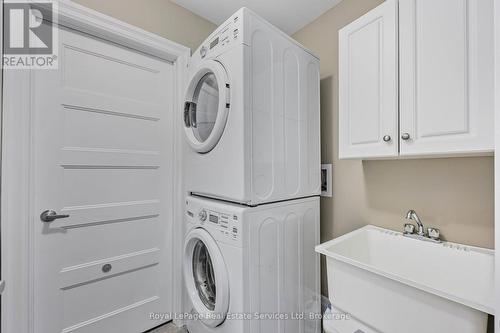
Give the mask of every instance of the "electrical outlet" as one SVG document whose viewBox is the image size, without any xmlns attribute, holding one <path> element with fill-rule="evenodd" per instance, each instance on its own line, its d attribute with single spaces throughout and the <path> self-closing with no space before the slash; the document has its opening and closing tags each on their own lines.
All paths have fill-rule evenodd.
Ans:
<svg viewBox="0 0 500 333">
<path fill-rule="evenodd" d="M 322 164 L 321 167 L 321 196 L 326 197 L 332 197 L 332 164 Z"/>
</svg>

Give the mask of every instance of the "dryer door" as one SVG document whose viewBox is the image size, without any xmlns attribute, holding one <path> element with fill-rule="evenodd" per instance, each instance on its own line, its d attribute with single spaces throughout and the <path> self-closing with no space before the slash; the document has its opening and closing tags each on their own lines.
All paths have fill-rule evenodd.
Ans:
<svg viewBox="0 0 500 333">
<path fill-rule="evenodd" d="M 207 153 L 215 147 L 223 133 L 225 127 L 230 104 L 229 97 L 229 83 L 226 72 L 221 63 L 214 60 L 206 60 L 198 69 L 190 79 L 187 90 L 184 111 L 184 126 L 186 135 L 189 143 L 193 149 L 200 153 Z"/>
<path fill-rule="evenodd" d="M 225 320 L 229 307 L 229 286 L 227 270 L 221 253 L 215 241 L 208 232 L 200 228 L 192 230 L 186 238 L 185 244 L 183 268 L 187 291 L 195 311 L 200 315 L 200 320 L 206 325 L 213 328 L 221 324 Z"/>
</svg>

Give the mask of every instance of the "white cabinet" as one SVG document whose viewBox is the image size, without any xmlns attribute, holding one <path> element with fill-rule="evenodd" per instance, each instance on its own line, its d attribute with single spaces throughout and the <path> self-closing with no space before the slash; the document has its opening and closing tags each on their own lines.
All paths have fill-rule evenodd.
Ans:
<svg viewBox="0 0 500 333">
<path fill-rule="evenodd" d="M 398 7 L 395 1 L 387 1 L 340 31 L 339 86 L 339 158 L 376 158 L 398 156 L 465 155 L 491 153 L 494 147 L 493 68 L 493 0 L 398 0 Z M 387 36 L 387 25 L 394 23 L 398 39 Z M 392 70 L 399 67 L 395 80 L 400 83 L 391 86 Z M 393 108 L 391 102 L 394 96 L 399 99 L 399 107 Z M 390 135 L 391 141 L 384 142 L 384 135 Z M 398 55 L 394 56 L 392 49 L 400 50 Z M 387 90 L 392 88 L 393 97 Z M 394 11 L 388 9 L 397 7 Z"/>
<path fill-rule="evenodd" d="M 401 133 L 409 133 L 409 139 L 401 141 L 400 155 L 440 154 L 445 153 L 470 153 L 492 151 L 494 147 L 493 121 L 494 117 L 494 84 L 493 1 L 487 0 L 399 0 L 400 18 L 399 26 L 400 38 L 400 123 Z"/>
<path fill-rule="evenodd" d="M 376 157 L 390 157 L 398 155 L 398 106 L 397 23 L 397 1 L 389 0 L 344 28 L 340 31 L 339 38 L 340 47 L 339 52 L 339 111 L 339 130 L 339 157 L 352 158 L 369 156 Z"/>
</svg>

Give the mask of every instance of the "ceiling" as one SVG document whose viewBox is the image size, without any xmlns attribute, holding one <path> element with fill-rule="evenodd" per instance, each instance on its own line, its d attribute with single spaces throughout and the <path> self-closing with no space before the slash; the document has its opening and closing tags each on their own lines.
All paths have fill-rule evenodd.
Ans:
<svg viewBox="0 0 500 333">
<path fill-rule="evenodd" d="M 241 7 L 246 7 L 252 10 L 288 34 L 291 35 L 314 20 L 329 9 L 337 4 L 342 0 L 170 0 L 173 2 L 206 19 L 217 25 L 222 23 Z"/>
</svg>

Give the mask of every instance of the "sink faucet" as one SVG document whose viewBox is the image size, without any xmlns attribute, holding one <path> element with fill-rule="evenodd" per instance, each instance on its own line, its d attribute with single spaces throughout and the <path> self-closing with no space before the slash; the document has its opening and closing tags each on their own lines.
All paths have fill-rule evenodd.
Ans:
<svg viewBox="0 0 500 333">
<path fill-rule="evenodd" d="M 403 236 L 428 241 L 439 243 L 441 242 L 439 229 L 435 228 L 428 228 L 428 232 L 426 233 L 422 222 L 417 214 L 414 210 L 409 210 L 406 215 L 406 219 L 416 222 L 418 230 L 415 234 L 415 225 L 410 223 L 404 225 L 404 231 Z"/>
<path fill-rule="evenodd" d="M 417 223 L 418 229 L 417 234 L 420 236 L 425 236 L 424 226 L 416 212 L 413 210 L 409 210 L 406 215 L 406 219 L 415 221 Z"/>
</svg>

